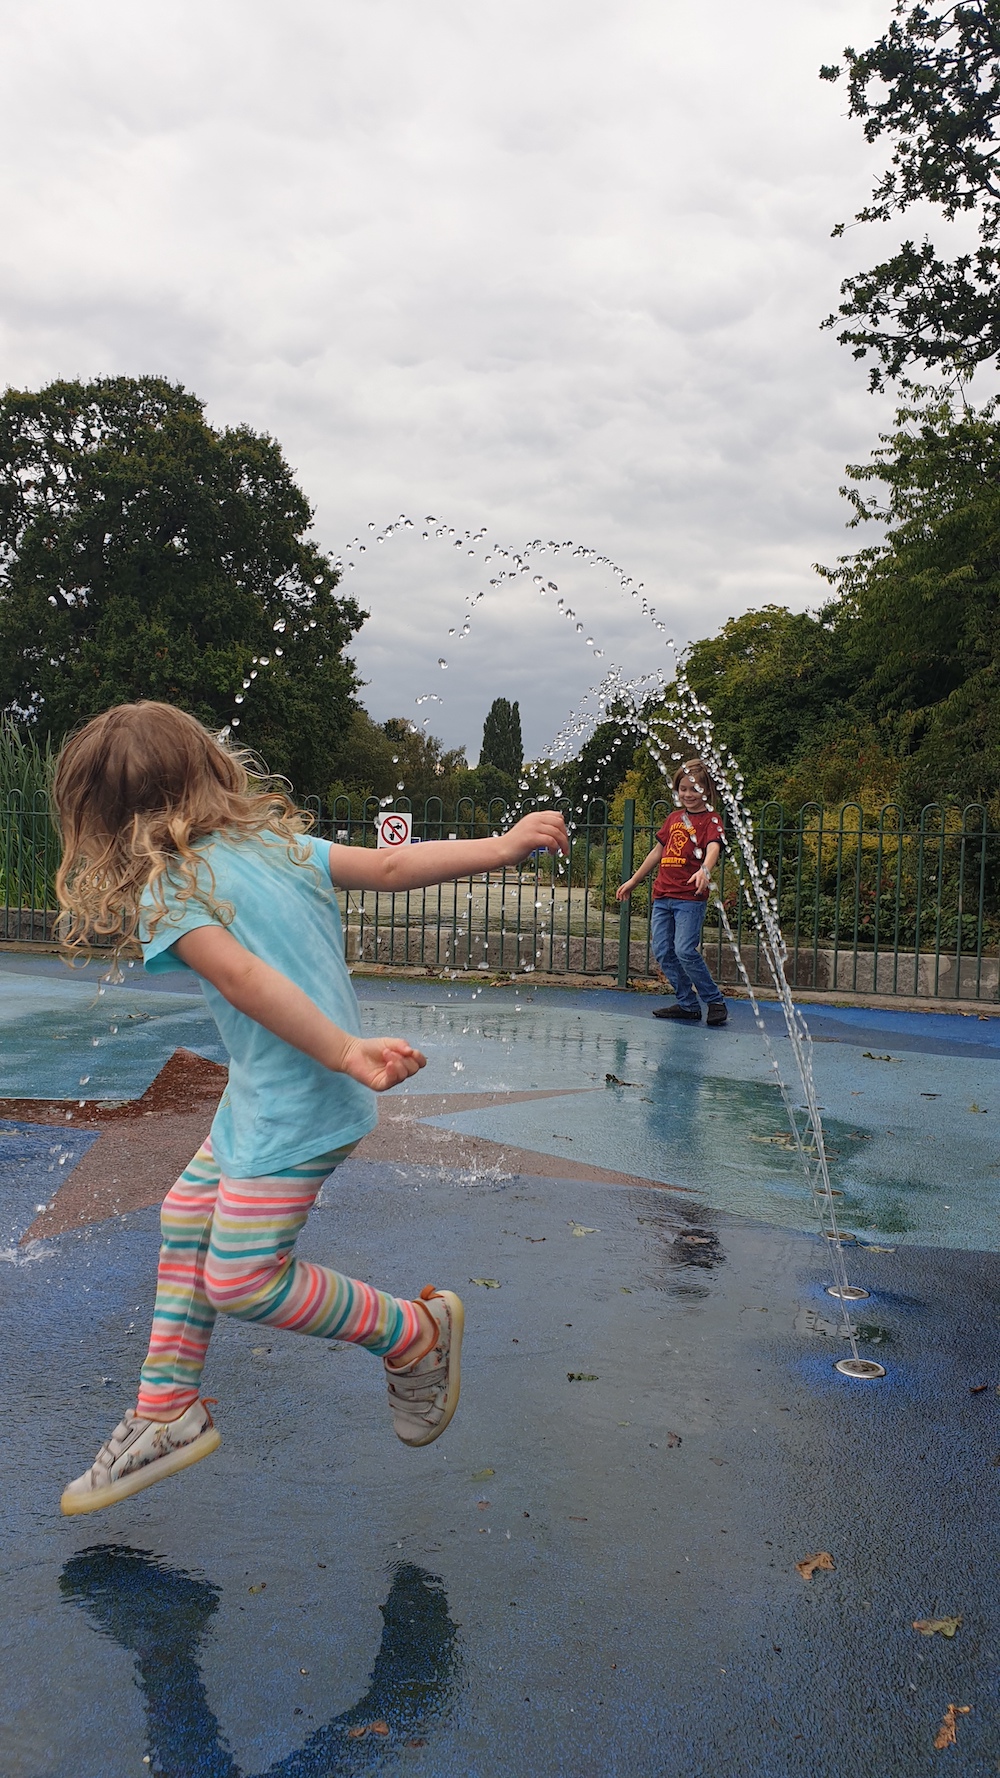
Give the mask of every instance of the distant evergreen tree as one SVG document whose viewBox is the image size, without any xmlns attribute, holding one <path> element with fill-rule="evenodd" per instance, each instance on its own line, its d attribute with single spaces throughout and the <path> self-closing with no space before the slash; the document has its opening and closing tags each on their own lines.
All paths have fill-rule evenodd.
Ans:
<svg viewBox="0 0 1000 1778">
<path fill-rule="evenodd" d="M 523 760 L 523 746 L 518 701 L 511 703 L 501 697 L 493 701 L 485 721 L 479 766 L 493 766 L 507 777 L 516 780 L 521 772 Z"/>
</svg>

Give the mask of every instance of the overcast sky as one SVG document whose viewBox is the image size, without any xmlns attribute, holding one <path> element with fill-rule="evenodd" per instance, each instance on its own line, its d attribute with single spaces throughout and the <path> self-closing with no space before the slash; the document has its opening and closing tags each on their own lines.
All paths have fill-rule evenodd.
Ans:
<svg viewBox="0 0 1000 1778">
<path fill-rule="evenodd" d="M 867 455 L 890 409 L 866 394 L 865 373 L 818 323 L 835 304 L 840 278 L 872 262 L 881 243 L 872 229 L 830 240 L 830 228 L 858 208 L 883 157 L 844 116 L 844 90 L 817 81 L 818 64 L 871 43 L 889 20 L 890 0 L 424 0 L 286 0 L 0 1 L 0 381 L 20 387 L 98 373 L 161 373 L 197 391 L 216 425 L 246 422 L 278 437 L 315 509 L 318 540 L 333 550 L 402 513 L 488 534 L 475 556 L 413 531 L 368 548 L 348 582 L 371 615 L 355 648 L 373 715 L 410 714 L 475 757 L 492 697 L 519 698 L 529 751 L 538 752 L 609 661 L 634 672 L 666 661 L 661 640 L 607 573 L 554 563 L 550 574 L 586 624 L 581 637 L 525 584 L 480 601 L 463 641 L 447 637 L 493 570 L 482 559 L 488 540 L 574 539 L 620 562 L 680 640 L 710 633 L 730 616 L 770 600 L 802 608 L 823 595 L 811 565 L 851 546 L 838 489 L 846 462 Z"/>
</svg>

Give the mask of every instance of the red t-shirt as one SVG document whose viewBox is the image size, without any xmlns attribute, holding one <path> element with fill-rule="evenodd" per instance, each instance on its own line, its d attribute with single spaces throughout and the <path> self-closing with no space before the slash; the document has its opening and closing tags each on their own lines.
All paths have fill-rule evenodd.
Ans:
<svg viewBox="0 0 1000 1778">
<path fill-rule="evenodd" d="M 712 841 L 722 842 L 723 828 L 719 815 L 713 810 L 707 809 L 699 813 L 689 814 L 677 809 L 669 815 L 656 836 L 665 849 L 654 884 L 653 897 L 687 900 L 707 899 L 707 894 L 699 894 L 689 879 L 704 861 L 706 849 Z"/>
</svg>

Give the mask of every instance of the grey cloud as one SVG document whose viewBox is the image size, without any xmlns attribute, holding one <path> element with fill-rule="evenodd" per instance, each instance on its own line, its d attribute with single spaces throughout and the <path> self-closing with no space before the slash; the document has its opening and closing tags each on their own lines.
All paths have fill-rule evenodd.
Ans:
<svg viewBox="0 0 1000 1778">
<path fill-rule="evenodd" d="M 766 598 L 803 606 L 823 596 L 810 565 L 848 547 L 838 489 L 845 461 L 865 456 L 889 410 L 864 394 L 864 374 L 817 324 L 835 302 L 839 279 L 873 256 L 875 236 L 828 237 L 863 198 L 875 160 L 815 68 L 884 26 L 888 0 L 723 0 L 711 10 L 678 0 L 553 3 L 379 0 L 292 3 L 94 0 L 78 10 L 39 0 L 29 9 L 5 8 L 0 146 L 7 172 L 0 201 L 0 371 L 14 385 L 112 371 L 168 373 L 202 393 L 215 423 L 249 422 L 279 437 L 315 506 L 319 538 L 335 550 L 369 520 L 430 512 L 515 545 L 532 536 L 576 537 L 624 563 L 683 640 Z M 408 542 L 366 554 L 350 585 L 373 613 L 356 646 L 374 714 L 425 713 L 450 744 L 476 744 L 492 696 L 520 697 L 529 747 L 541 747 L 594 674 L 594 662 L 537 603 L 511 597 L 483 618 L 438 687 L 436 661 L 478 572 Z M 631 606 L 579 569 L 595 636 L 632 671 L 648 668 L 660 643 Z M 446 703 L 414 706 L 428 688 Z"/>
</svg>

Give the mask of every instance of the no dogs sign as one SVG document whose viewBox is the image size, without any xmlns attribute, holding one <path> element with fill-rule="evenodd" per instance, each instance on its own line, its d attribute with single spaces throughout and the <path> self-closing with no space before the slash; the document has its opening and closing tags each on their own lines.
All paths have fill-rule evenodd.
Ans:
<svg viewBox="0 0 1000 1778">
<path fill-rule="evenodd" d="M 407 845 L 411 843 L 412 814 L 408 813 L 388 813 L 379 818 L 377 830 L 377 849 Z"/>
</svg>

